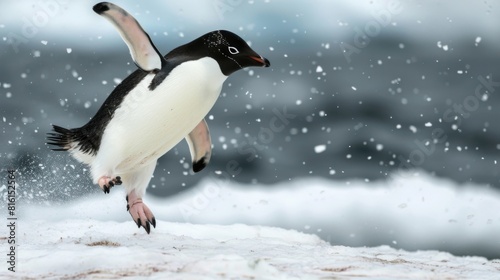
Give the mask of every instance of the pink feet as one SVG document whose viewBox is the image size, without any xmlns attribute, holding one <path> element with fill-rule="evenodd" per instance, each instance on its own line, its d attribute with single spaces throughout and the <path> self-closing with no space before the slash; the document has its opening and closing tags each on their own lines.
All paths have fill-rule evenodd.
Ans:
<svg viewBox="0 0 500 280">
<path fill-rule="evenodd" d="M 118 176 L 112 179 L 111 177 L 104 176 L 100 178 L 99 177 L 98 183 L 100 187 L 104 192 L 105 194 L 110 192 L 110 190 L 113 186 L 122 184 L 121 178 L 122 177 Z"/>
<path fill-rule="evenodd" d="M 135 191 L 133 190 L 126 196 L 127 204 L 127 210 L 131 215 L 138 227 L 143 227 L 149 235 L 151 229 L 150 225 L 156 226 L 156 221 L 154 216 L 150 209 L 143 203 L 142 198 L 138 197 Z M 100 187 L 105 193 L 109 193 L 111 188 L 116 185 L 122 185 L 121 177 L 117 176 L 113 178 L 107 176 L 103 176 L 99 178 L 98 183 Z"/>
<path fill-rule="evenodd" d="M 132 191 L 126 196 L 127 204 L 127 209 L 136 223 L 138 227 L 143 227 L 149 235 L 150 231 L 150 223 L 154 228 L 156 225 L 156 221 L 154 216 L 150 209 L 143 203 L 142 198 L 139 198 L 135 192 L 136 191 Z"/>
</svg>

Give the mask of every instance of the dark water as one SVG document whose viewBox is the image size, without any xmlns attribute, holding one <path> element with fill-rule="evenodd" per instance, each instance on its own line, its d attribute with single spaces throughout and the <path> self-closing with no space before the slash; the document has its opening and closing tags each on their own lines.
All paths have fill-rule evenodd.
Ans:
<svg viewBox="0 0 500 280">
<path fill-rule="evenodd" d="M 205 176 L 228 178 L 229 164 L 240 166 L 241 172 L 230 179 L 236 182 L 270 184 L 305 177 L 322 177 L 339 180 L 362 178 L 368 181 L 386 178 L 397 170 L 420 169 L 440 177 L 450 178 L 459 183 L 473 182 L 499 188 L 500 135 L 497 122 L 500 117 L 500 55 L 495 33 L 468 29 L 439 38 L 431 28 L 428 34 L 420 29 L 418 38 L 403 25 L 387 28 L 347 60 L 342 50 L 342 42 L 353 44 L 353 29 L 339 36 L 327 29 L 308 33 L 291 31 L 260 34 L 252 31 L 238 32 L 253 43 L 252 47 L 271 61 L 271 68 L 256 68 L 238 72 L 228 79 L 218 101 L 207 118 L 214 147 L 211 163 L 201 174 L 191 175 L 189 150 L 183 142 L 160 159 L 148 192 L 158 196 L 169 196 L 192 187 Z M 51 123 L 67 127 L 79 127 L 90 119 L 117 83 L 135 69 L 126 50 L 86 44 L 62 43 L 40 45 L 40 37 L 21 46 L 17 54 L 4 39 L 0 53 L 0 133 L 1 137 L 0 154 L 1 168 L 19 169 L 21 183 L 31 186 L 22 196 L 44 200 L 68 200 L 98 189 L 91 182 L 86 167 L 70 158 L 68 154 L 50 151 L 44 142 Z M 186 38 L 156 38 L 158 47 L 183 44 L 208 30 L 186 32 Z M 453 28 L 460 29 L 464 24 L 458 24 Z M 68 54 L 67 46 L 73 50 Z"/>
<path fill-rule="evenodd" d="M 203 174 L 189 175 L 190 156 L 185 143 L 181 143 L 173 150 L 160 159 L 152 184 L 158 187 L 150 190 L 157 195 L 169 195 L 194 185 L 204 176 L 225 170 L 228 162 L 235 160 L 243 171 L 231 179 L 238 182 L 270 184 L 296 177 L 319 176 L 335 179 L 364 178 L 371 180 L 383 178 L 398 169 L 416 168 L 461 182 L 474 182 L 498 187 L 499 177 L 498 168 L 500 137 L 497 128 L 500 76 L 493 50 L 485 44 L 476 47 L 473 42 L 458 42 L 454 50 L 445 52 L 436 47 L 425 51 L 404 38 L 380 37 L 371 42 L 370 49 L 360 53 L 349 65 L 340 52 L 332 51 L 317 55 L 318 49 L 290 52 L 284 57 L 264 49 L 262 53 L 273 62 L 270 69 L 251 69 L 253 73 L 242 71 L 229 78 L 208 120 L 214 145 L 212 161 Z M 71 163 L 78 171 L 84 167 L 63 155 L 50 151 L 44 144 L 45 133 L 50 131 L 50 123 L 71 127 L 81 126 L 92 116 L 115 84 L 114 78 L 123 78 L 135 67 L 127 64 L 128 59 L 112 53 L 91 54 L 77 50 L 74 55 L 59 57 L 56 51 L 46 51 L 36 58 L 27 53 L 17 56 L 16 62 L 0 70 L 6 82 L 1 88 L 2 108 L 2 158 L 18 169 L 29 168 L 35 177 L 46 176 L 46 170 L 32 167 L 55 166 L 62 160 L 65 165 Z M 91 183 L 82 175 L 82 186 Z M 8 61 L 8 52 L 0 59 Z"/>
</svg>

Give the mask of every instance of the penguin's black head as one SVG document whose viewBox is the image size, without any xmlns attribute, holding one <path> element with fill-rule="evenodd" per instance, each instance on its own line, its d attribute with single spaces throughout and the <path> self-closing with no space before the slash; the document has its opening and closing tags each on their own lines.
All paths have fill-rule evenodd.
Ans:
<svg viewBox="0 0 500 280">
<path fill-rule="evenodd" d="M 221 30 L 208 33 L 189 43 L 174 50 L 169 55 L 168 53 L 167 58 L 175 56 L 189 56 L 192 58 L 210 57 L 217 61 L 223 74 L 228 76 L 234 72 L 243 68 L 252 66 L 265 67 L 270 67 L 270 62 L 265 58 L 264 58 L 251 49 L 249 45 L 239 36 L 229 31 Z"/>
<path fill-rule="evenodd" d="M 208 48 L 209 56 L 217 61 L 224 75 L 228 76 L 234 72 L 243 68 L 252 66 L 263 67 L 270 67 L 270 61 L 261 56 L 251 49 L 249 45 L 239 36 L 229 31 L 223 30 L 219 30 L 208 33 L 200 38 L 203 39 L 204 45 Z"/>
</svg>

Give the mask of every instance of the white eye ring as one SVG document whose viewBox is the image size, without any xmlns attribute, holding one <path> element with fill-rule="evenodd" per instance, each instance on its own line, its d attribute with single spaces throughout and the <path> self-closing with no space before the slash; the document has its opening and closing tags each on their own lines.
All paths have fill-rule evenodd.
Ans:
<svg viewBox="0 0 500 280">
<path fill-rule="evenodd" d="M 234 55 L 234 54 L 238 54 L 239 52 L 237 48 L 230 46 L 229 45 L 228 50 L 229 52 Z"/>
</svg>

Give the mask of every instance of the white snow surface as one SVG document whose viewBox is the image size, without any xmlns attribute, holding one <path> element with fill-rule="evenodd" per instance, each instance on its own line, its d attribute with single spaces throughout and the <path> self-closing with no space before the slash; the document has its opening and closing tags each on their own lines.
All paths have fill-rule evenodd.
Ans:
<svg viewBox="0 0 500 280">
<path fill-rule="evenodd" d="M 46 206 L 20 205 L 17 235 L 17 272 L 0 271 L 0 279 L 20 278 L 43 279 L 114 279 L 118 278 L 141 279 L 347 279 L 356 278 L 391 279 L 500 279 L 500 260 L 488 260 L 482 257 L 457 257 L 445 252 L 423 250 L 411 252 L 392 248 L 388 246 L 368 247 L 333 246 L 313 234 L 262 225 L 277 224 L 290 228 L 297 223 L 303 223 L 306 230 L 321 232 L 314 224 L 330 220 L 335 234 L 342 235 L 350 232 L 357 223 L 380 225 L 382 221 L 391 225 L 400 244 L 403 236 L 416 243 L 447 239 L 457 243 L 488 244 L 495 250 L 499 249 L 500 215 L 500 195 L 493 190 L 479 186 L 462 186 L 424 174 L 418 176 L 407 174 L 395 176 L 393 180 L 376 182 L 343 182 L 320 179 L 307 179 L 284 183 L 270 187 L 251 188 L 208 178 L 193 190 L 172 198 L 163 199 L 147 196 L 146 201 L 157 217 L 157 226 L 150 235 L 137 228 L 126 211 L 123 189 L 114 188 L 110 195 L 95 194 L 61 205 Z M 7 246 L 5 239 L 0 239 L 2 249 Z"/>
<path fill-rule="evenodd" d="M 373 279 L 422 279 L 426 278 L 441 279 L 493 279 L 500 274 L 500 261 L 489 261 L 480 257 L 455 257 L 447 253 L 432 251 L 407 252 L 384 246 L 372 248 L 355 248 L 330 245 L 316 236 L 278 228 L 241 225 L 199 225 L 158 221 L 161 225 L 149 236 L 131 226 L 130 222 L 99 221 L 92 219 L 67 220 L 57 222 L 37 221 L 20 223 L 23 233 L 20 238 L 18 269 L 14 276 L 36 279 L 114 279 L 124 277 L 131 279 L 324 279 L 339 278 L 343 279 L 367 277 Z M 2 272 L 0 276 L 10 276 L 12 272 Z"/>
</svg>

